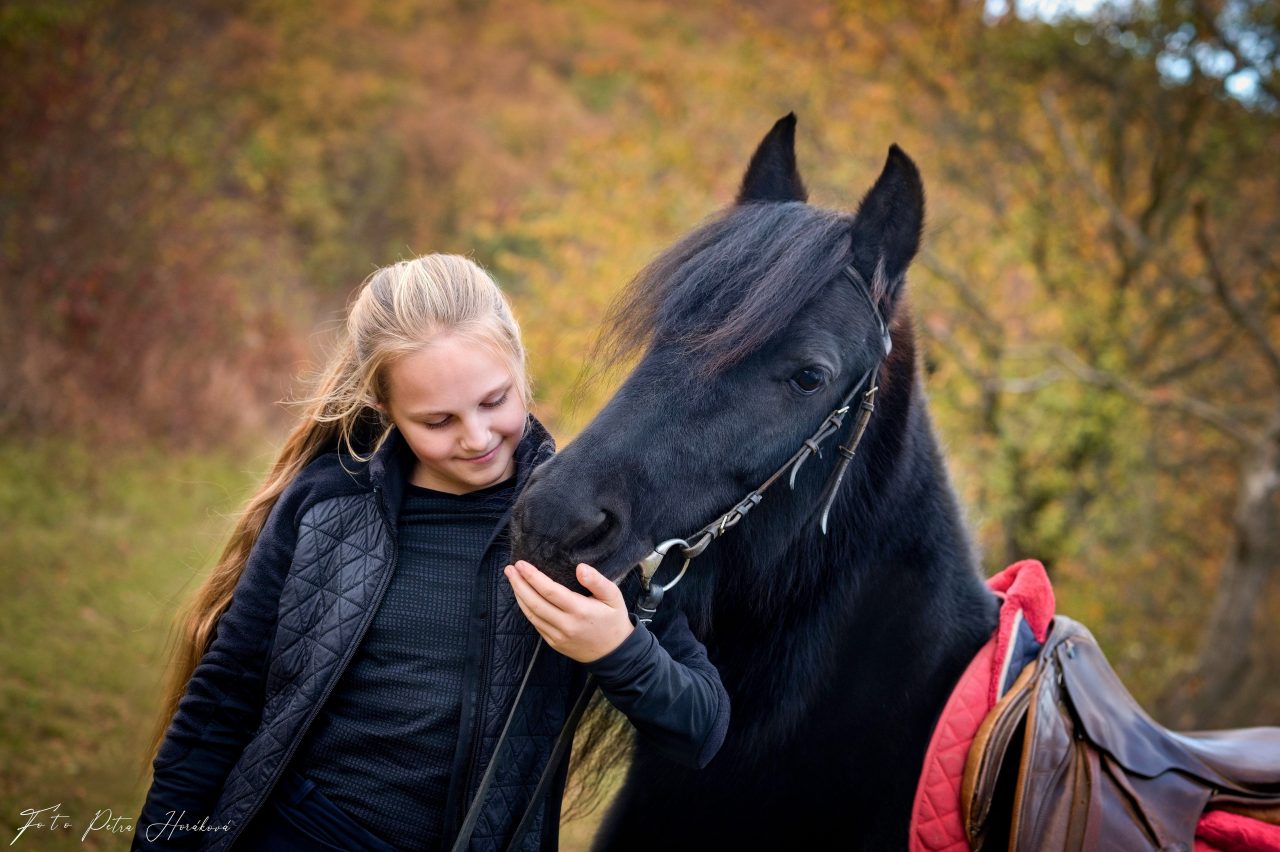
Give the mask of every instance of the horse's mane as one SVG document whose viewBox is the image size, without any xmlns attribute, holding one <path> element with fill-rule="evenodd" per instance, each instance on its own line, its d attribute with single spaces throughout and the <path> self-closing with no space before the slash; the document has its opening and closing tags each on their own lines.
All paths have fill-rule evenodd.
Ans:
<svg viewBox="0 0 1280 852">
<path fill-rule="evenodd" d="M 611 307 L 591 360 L 602 375 L 659 342 L 688 352 L 690 369 L 711 375 L 742 360 L 791 323 L 794 317 L 850 260 L 850 215 L 797 203 L 744 203 L 722 212 L 665 250 L 633 278 Z M 571 768 L 566 815 L 570 820 L 591 812 L 613 788 L 616 774 L 631 750 L 633 730 L 624 716 L 598 694 L 578 730 Z"/>
<path fill-rule="evenodd" d="M 600 363 L 613 367 L 654 343 L 669 344 L 690 353 L 692 366 L 711 375 L 743 359 L 788 325 L 800 309 L 849 261 L 851 216 L 794 202 L 790 203 L 750 203 L 729 208 L 676 242 L 637 274 L 611 307 L 595 353 Z"/>
</svg>

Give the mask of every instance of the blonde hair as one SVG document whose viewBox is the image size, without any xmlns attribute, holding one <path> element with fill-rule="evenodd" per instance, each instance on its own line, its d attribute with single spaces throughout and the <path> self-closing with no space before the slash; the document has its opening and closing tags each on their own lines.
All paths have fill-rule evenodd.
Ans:
<svg viewBox="0 0 1280 852">
<path fill-rule="evenodd" d="M 162 711 L 153 732 L 149 759 L 154 759 L 195 668 L 207 650 L 219 618 L 226 611 L 250 553 L 281 493 L 305 466 L 321 454 L 337 448 L 364 462 L 388 439 L 392 425 L 375 407 L 387 403 L 386 368 L 398 358 L 416 351 L 443 334 L 458 335 L 489 348 L 508 368 L 519 396 L 527 409 L 533 399 L 519 328 L 504 294 L 485 270 L 464 256 L 432 254 L 382 267 L 366 278 L 349 306 L 342 340 L 320 375 L 314 395 L 299 402 L 305 407 L 301 421 L 292 429 L 263 483 L 247 502 L 213 570 L 176 617 Z"/>
</svg>

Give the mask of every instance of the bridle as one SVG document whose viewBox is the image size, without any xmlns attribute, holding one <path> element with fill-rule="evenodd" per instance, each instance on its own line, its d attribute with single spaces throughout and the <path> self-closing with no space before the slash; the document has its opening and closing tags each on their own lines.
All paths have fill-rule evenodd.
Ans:
<svg viewBox="0 0 1280 852">
<path fill-rule="evenodd" d="M 891 352 L 892 342 L 888 328 L 866 281 L 850 263 L 839 273 L 865 296 L 879 328 L 883 354 L 868 368 L 811 435 L 788 460 L 734 506 L 685 539 L 674 538 L 663 541 L 635 565 L 641 577 L 641 593 L 633 611 L 638 622 L 651 623 L 664 594 L 684 577 L 693 560 L 705 552 L 710 543 L 738 524 L 756 506 L 760 504 L 768 490 L 790 469 L 789 486 L 794 491 L 797 474 L 809 456 L 820 455 L 822 443 L 840 430 L 858 392 L 863 394 L 851 436 L 836 448 L 841 457 L 824 488 L 821 499 L 820 529 L 825 536 L 829 514 L 840 485 L 875 409 L 880 368 Z M 595 676 L 589 676 L 568 716 L 532 796 L 507 848 L 515 850 L 532 824 L 539 805 L 570 746 L 574 732 L 596 689 Z M 540 638 L 526 669 L 513 704 L 452 849 L 458 852 L 466 849 L 497 767 L 500 749 L 505 742 L 523 694 L 544 643 Z M 673 548 L 685 559 L 679 573 L 667 584 L 654 583 L 654 575 Z"/>
<path fill-rule="evenodd" d="M 830 511 L 841 483 L 861 441 L 875 406 L 880 368 L 893 349 L 891 336 L 869 286 L 851 263 L 840 272 L 866 298 L 878 325 L 883 351 L 879 359 L 867 369 L 810 437 L 806 439 L 787 461 L 731 508 L 686 539 L 674 538 L 663 541 L 635 565 L 641 576 L 641 594 L 635 608 L 637 619 L 647 623 L 651 621 L 664 594 L 684 577 L 693 559 L 701 555 L 714 540 L 739 523 L 753 508 L 761 503 L 767 490 L 790 469 L 789 487 L 794 490 L 797 475 L 804 463 L 813 455 L 821 456 L 821 445 L 832 435 L 840 431 L 855 396 L 871 381 L 870 387 L 863 393 L 853 431 L 845 443 L 836 445 L 840 458 L 824 489 L 821 500 L 820 529 L 825 536 Z M 677 575 L 665 584 L 654 583 L 653 577 L 672 549 L 677 549 L 685 561 Z"/>
</svg>

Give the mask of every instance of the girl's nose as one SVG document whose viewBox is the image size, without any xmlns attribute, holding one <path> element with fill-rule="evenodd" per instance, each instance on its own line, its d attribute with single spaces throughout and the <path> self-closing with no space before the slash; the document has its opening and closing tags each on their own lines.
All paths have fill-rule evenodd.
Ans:
<svg viewBox="0 0 1280 852">
<path fill-rule="evenodd" d="M 476 453 L 481 453 L 488 449 L 490 433 L 488 418 L 478 415 L 464 419 L 463 448 Z"/>
</svg>

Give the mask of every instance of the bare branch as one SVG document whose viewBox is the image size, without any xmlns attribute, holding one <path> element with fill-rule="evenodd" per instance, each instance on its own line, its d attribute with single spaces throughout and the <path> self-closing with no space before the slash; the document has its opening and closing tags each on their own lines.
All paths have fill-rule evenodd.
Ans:
<svg viewBox="0 0 1280 852">
<path fill-rule="evenodd" d="M 975 315 L 985 329 L 998 335 L 1002 332 L 1001 325 L 987 309 L 983 299 L 969 283 L 967 277 L 958 271 L 950 267 L 932 250 L 925 250 L 920 259 L 921 264 L 932 274 L 949 285 L 958 295 L 963 305 Z"/>
<path fill-rule="evenodd" d="M 1271 81 L 1270 74 L 1265 71 L 1243 53 L 1233 39 L 1229 38 L 1218 23 L 1219 17 L 1203 0 L 1196 0 L 1195 6 L 1209 28 L 1211 33 L 1220 46 L 1231 55 L 1238 67 L 1247 68 L 1255 72 L 1257 85 L 1274 100 L 1280 104 L 1280 89 Z"/>
<path fill-rule="evenodd" d="M 1178 269 L 1164 246 L 1154 243 L 1099 182 L 1088 165 L 1085 156 L 1067 128 L 1062 112 L 1053 93 L 1047 89 L 1041 89 L 1040 103 L 1072 171 L 1085 187 L 1095 202 L 1106 212 L 1113 226 L 1140 252 L 1153 258 L 1169 280 L 1202 295 L 1210 295 L 1213 286 L 1203 278 L 1187 276 Z"/>
<path fill-rule="evenodd" d="M 989 374 L 979 369 L 970 355 L 948 330 L 941 328 L 932 328 L 922 324 L 920 330 L 921 336 L 927 340 L 931 340 L 944 348 L 952 357 L 954 363 L 979 386 L 986 387 L 991 378 Z"/>
<path fill-rule="evenodd" d="M 1275 279 L 1280 280 L 1280 266 L 1273 257 L 1269 256 L 1266 250 L 1260 245 L 1252 245 L 1244 249 L 1249 257 Z M 1263 244 L 1273 246 L 1280 241 L 1280 227 L 1273 227 L 1268 235 L 1264 237 Z"/>
<path fill-rule="evenodd" d="M 1209 271 L 1209 277 L 1214 286 L 1214 292 L 1231 318 L 1247 335 L 1258 348 L 1280 383 L 1280 350 L 1269 338 L 1266 330 L 1258 320 L 1246 312 L 1231 292 L 1216 256 L 1208 230 L 1206 204 L 1201 199 L 1193 206 L 1196 241 Z"/>
<path fill-rule="evenodd" d="M 1265 445 L 1265 438 L 1227 412 L 1196 397 L 1188 397 L 1163 390 L 1157 390 L 1144 387 L 1122 376 L 1092 366 L 1066 347 L 1056 346 L 1050 349 L 1051 356 L 1081 379 L 1092 384 L 1113 389 L 1146 407 L 1155 410 L 1168 410 L 1177 411 L 1196 418 L 1212 426 L 1247 447 L 1257 449 Z"/>
<path fill-rule="evenodd" d="M 1066 379 L 1066 372 L 1056 367 L 1051 367 L 1031 376 L 1005 378 L 980 368 L 951 333 L 941 328 L 932 328 L 925 326 L 921 331 L 922 336 L 937 343 L 951 355 L 955 364 L 987 393 L 1027 394 L 1034 393 L 1054 383 Z"/>
<path fill-rule="evenodd" d="M 1036 375 L 1027 377 L 1015 378 L 993 378 L 991 387 L 1002 392 L 1013 394 L 1025 394 L 1034 393 L 1065 378 L 1067 373 L 1055 367 L 1047 369 Z"/>
<path fill-rule="evenodd" d="M 1176 363 L 1164 367 L 1147 378 L 1147 383 L 1157 385 L 1188 377 L 1202 368 L 1211 364 L 1223 356 L 1239 338 L 1232 332 L 1220 335 L 1216 341 L 1212 341 L 1204 348 L 1196 351 Z"/>
</svg>

